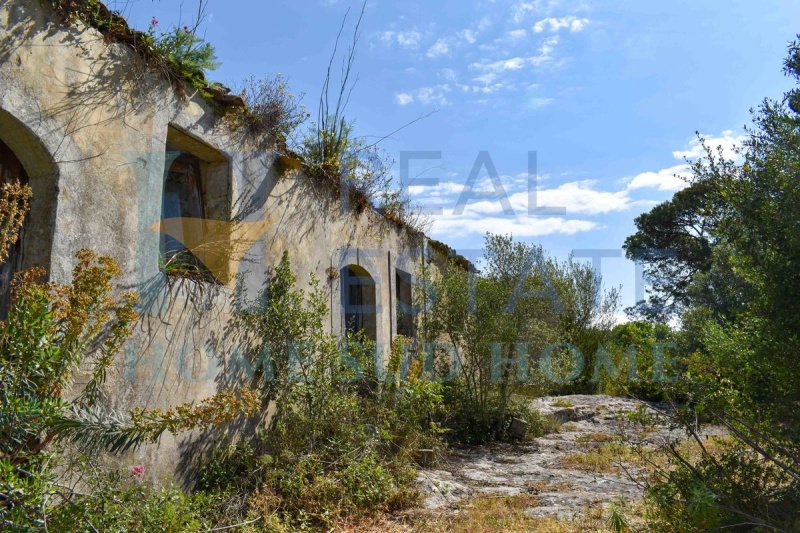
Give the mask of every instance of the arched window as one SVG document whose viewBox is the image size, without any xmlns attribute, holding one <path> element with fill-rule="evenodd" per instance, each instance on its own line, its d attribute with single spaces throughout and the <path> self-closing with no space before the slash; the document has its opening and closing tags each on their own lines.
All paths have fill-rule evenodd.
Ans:
<svg viewBox="0 0 800 533">
<path fill-rule="evenodd" d="M 363 331 L 366 338 L 377 341 L 377 322 L 376 289 L 375 281 L 365 269 L 356 265 L 348 265 L 341 270 L 342 292 L 345 326 L 346 331 L 354 333 Z"/>
<path fill-rule="evenodd" d="M 25 228 L 23 227 L 18 240 L 10 250 L 7 260 L 0 265 L 0 317 L 5 317 L 10 301 L 10 288 L 13 275 L 22 268 L 22 257 Z M 6 144 L 0 141 L 0 184 L 3 184 L 16 181 L 25 184 L 29 184 L 29 178 L 20 161 Z"/>
</svg>

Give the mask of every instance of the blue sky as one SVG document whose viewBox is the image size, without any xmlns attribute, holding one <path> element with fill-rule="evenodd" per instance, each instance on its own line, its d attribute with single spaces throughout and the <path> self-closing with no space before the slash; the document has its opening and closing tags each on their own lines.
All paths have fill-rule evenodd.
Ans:
<svg viewBox="0 0 800 533">
<path fill-rule="evenodd" d="M 410 191 L 420 204 L 443 210 L 433 218 L 432 235 L 461 250 L 480 249 L 485 231 L 512 232 L 517 239 L 539 243 L 560 258 L 574 250 L 601 249 L 619 253 L 636 215 L 669 198 L 683 183 L 672 175 L 686 171 L 684 158 L 698 156 L 695 130 L 728 149 L 741 138 L 751 108 L 767 96 L 778 97 L 791 83 L 780 73 L 787 44 L 800 29 L 800 3 L 785 1 L 570 1 L 462 0 L 393 2 L 369 0 L 355 70 L 360 75 L 347 111 L 360 136 L 382 136 L 433 110 L 437 112 L 399 132 L 381 144 L 391 158 L 399 160 L 403 151 L 441 151 L 441 160 L 411 162 L 410 176 L 438 180 L 439 184 L 412 184 Z M 313 113 L 340 21 L 348 7 L 358 12 L 361 3 L 338 0 L 210 1 L 205 31 L 223 65 L 211 77 L 235 88 L 248 76 L 269 77 L 282 72 Z M 488 152 L 515 214 L 505 213 L 499 199 L 473 199 L 460 212 L 452 213 L 475 161 L 482 150 Z M 181 10 L 179 2 L 126 1 L 124 11 L 136 27 L 145 28 L 155 15 L 163 26 L 180 22 Z M 601 272 L 607 285 L 623 287 L 623 306 L 634 304 L 635 268 L 624 258 L 604 259 Z M 565 216 L 527 216 L 527 152 L 536 150 L 538 161 L 538 204 L 565 207 Z M 477 189 L 493 190 L 484 167 L 479 175 Z M 196 4 L 186 0 L 182 9 L 185 23 Z"/>
</svg>

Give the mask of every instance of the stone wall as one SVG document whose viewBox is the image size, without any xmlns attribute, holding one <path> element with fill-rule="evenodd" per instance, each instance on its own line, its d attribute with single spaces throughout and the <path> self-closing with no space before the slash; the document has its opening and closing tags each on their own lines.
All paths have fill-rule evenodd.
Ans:
<svg viewBox="0 0 800 533">
<path fill-rule="evenodd" d="M 95 30 L 61 25 L 40 0 L 8 0 L 0 6 L 0 139 L 14 151 L 29 175 L 35 194 L 25 240 L 23 266 L 45 265 L 54 281 L 69 281 L 76 251 L 84 247 L 117 258 L 124 272 L 123 286 L 140 292 L 142 318 L 108 382 L 110 404 L 117 409 L 164 407 L 207 397 L 239 378 L 236 343 L 226 337 L 234 273 L 242 274 L 243 286 L 253 293 L 264 284 L 267 272 L 287 250 L 302 284 L 315 275 L 327 289 L 330 300 L 330 330 L 338 335 L 344 330 L 340 282 L 329 274 L 349 265 L 360 265 L 375 279 L 377 295 L 377 342 L 386 350 L 397 328 L 393 289 L 396 268 L 414 275 L 422 258 L 420 243 L 372 210 L 358 215 L 342 207 L 330 187 L 297 171 L 281 178 L 276 170 L 274 150 L 254 150 L 226 128 L 217 107 L 197 95 L 179 96 L 172 86 L 150 70 L 125 45 L 109 43 Z M 237 231 L 250 231 L 243 261 L 227 263 L 225 284 L 167 277 L 159 268 L 160 226 L 168 135 L 197 147 L 221 155 L 213 161 L 215 200 L 241 221 Z M 175 466 L 187 465 L 198 446 L 197 436 L 167 437 L 157 446 L 143 447 L 121 461 L 144 464 L 153 478 L 170 479 Z"/>
</svg>

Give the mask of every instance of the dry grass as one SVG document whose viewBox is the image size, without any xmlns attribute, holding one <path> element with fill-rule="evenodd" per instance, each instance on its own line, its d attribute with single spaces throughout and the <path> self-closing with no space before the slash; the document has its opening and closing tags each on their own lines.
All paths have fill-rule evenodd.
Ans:
<svg viewBox="0 0 800 533">
<path fill-rule="evenodd" d="M 617 472 L 619 469 L 617 465 L 622 462 L 627 463 L 637 462 L 640 456 L 632 449 L 624 444 L 612 443 L 607 443 L 584 452 L 579 452 L 565 456 L 559 461 L 562 468 L 600 473 L 609 472 Z"/>
<path fill-rule="evenodd" d="M 609 517 L 611 512 L 608 506 L 599 505 L 586 510 L 584 514 L 573 519 L 561 519 L 531 516 L 526 512 L 539 503 L 534 495 L 504 496 L 490 496 L 486 495 L 475 498 L 465 503 L 454 513 L 405 515 L 391 520 L 383 520 L 342 530 L 354 533 L 397 533 L 434 531 L 438 533 L 511 533 L 518 532 L 567 533 L 602 532 L 612 531 L 609 527 Z M 638 523 L 638 508 L 625 508 L 625 514 L 634 523 Z"/>
<path fill-rule="evenodd" d="M 587 433 L 576 437 L 576 442 L 583 444 L 593 443 L 597 443 L 610 442 L 618 439 L 615 435 L 606 433 Z"/>
<path fill-rule="evenodd" d="M 558 399 L 552 403 L 552 406 L 562 408 L 570 408 L 574 407 L 574 404 L 568 400 L 562 399 Z"/>
<path fill-rule="evenodd" d="M 579 429 L 577 424 L 573 422 L 566 422 L 568 423 L 561 424 L 561 425 L 558 430 L 560 432 L 575 432 Z"/>
<path fill-rule="evenodd" d="M 729 436 L 712 436 L 702 440 L 702 446 L 693 440 L 682 441 L 676 445 L 677 452 L 690 464 L 694 464 L 704 458 L 703 448 L 711 456 L 717 458 L 733 443 L 733 439 Z M 654 470 L 663 469 L 671 469 L 674 465 L 673 457 L 667 449 L 663 448 L 658 448 L 645 454 L 644 458 L 639 455 L 638 460 L 651 474 Z"/>
</svg>

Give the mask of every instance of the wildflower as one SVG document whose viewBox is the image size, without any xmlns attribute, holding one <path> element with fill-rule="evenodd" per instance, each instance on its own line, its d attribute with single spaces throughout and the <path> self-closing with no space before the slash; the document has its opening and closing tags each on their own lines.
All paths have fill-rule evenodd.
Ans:
<svg viewBox="0 0 800 533">
<path fill-rule="evenodd" d="M 151 28 L 154 28 L 158 26 L 159 22 L 157 18 L 155 17 L 153 17 L 150 24 Z"/>
<path fill-rule="evenodd" d="M 131 468 L 131 475 L 136 478 L 141 479 L 144 477 L 145 469 L 145 467 L 141 465 L 136 465 Z"/>
</svg>

